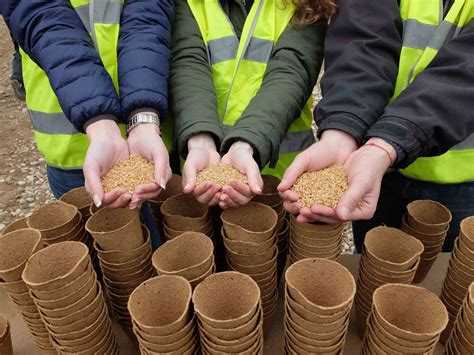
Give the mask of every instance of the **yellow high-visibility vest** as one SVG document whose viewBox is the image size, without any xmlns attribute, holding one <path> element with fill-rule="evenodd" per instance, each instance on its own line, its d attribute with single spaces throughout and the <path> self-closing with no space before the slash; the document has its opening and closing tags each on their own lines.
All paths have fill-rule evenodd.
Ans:
<svg viewBox="0 0 474 355">
<path fill-rule="evenodd" d="M 224 128 L 224 132 L 228 131 L 239 119 L 251 100 L 259 90 L 274 46 L 277 41 L 290 22 L 294 12 L 294 6 L 279 0 L 271 1 L 255 0 L 245 22 L 240 41 L 235 33 L 232 24 L 220 5 L 219 0 L 188 0 L 188 4 L 196 20 L 208 51 L 209 63 L 211 67 L 218 107 L 218 113 Z M 273 175 L 280 178 L 298 153 L 311 145 L 314 141 L 314 136 L 311 129 L 312 118 L 312 100 L 310 99 L 305 106 L 300 116 L 294 120 L 280 146 L 279 159 L 275 168 L 265 167 L 262 173 Z"/>
<path fill-rule="evenodd" d="M 22 50 L 23 79 L 26 91 L 26 102 L 31 120 L 37 146 L 48 165 L 66 169 L 78 169 L 82 167 L 89 144 L 87 136 L 76 130 L 64 114 L 57 98 L 50 84 L 46 73 Z M 109 0 L 105 1 L 85 0 L 69 0 L 72 6 L 89 32 L 99 55 L 105 68 L 109 74 L 118 93 L 118 73 L 117 50 L 120 28 L 120 19 L 124 0 Z M 125 137 L 125 128 L 124 124 L 118 124 L 124 137 Z M 171 140 L 169 135 L 164 134 L 169 147 Z"/>
<path fill-rule="evenodd" d="M 401 0 L 400 7 L 401 16 L 404 22 L 403 37 L 403 44 L 400 57 L 399 70 L 394 94 L 392 101 L 415 80 L 416 76 L 425 70 L 438 53 L 441 47 L 448 41 L 457 36 L 464 26 L 468 25 L 474 17 L 474 0 L 455 0 L 451 8 L 443 19 L 443 0 Z M 402 174 L 414 179 L 438 183 L 459 183 L 474 180 L 474 134 L 471 134 L 466 140 L 440 156 L 419 158 L 407 168 L 401 170 Z"/>
</svg>

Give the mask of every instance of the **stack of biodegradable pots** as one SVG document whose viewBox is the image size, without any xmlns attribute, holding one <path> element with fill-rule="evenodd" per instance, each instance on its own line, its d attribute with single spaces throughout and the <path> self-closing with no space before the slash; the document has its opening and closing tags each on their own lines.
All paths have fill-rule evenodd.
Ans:
<svg viewBox="0 0 474 355">
<path fill-rule="evenodd" d="M 270 207 L 277 213 L 278 217 L 276 229 L 277 235 L 278 253 L 277 262 L 278 280 L 279 280 L 283 272 L 286 262 L 289 249 L 289 226 L 288 215 L 283 207 L 283 202 L 277 189 L 280 182 L 279 179 L 271 175 L 262 175 L 262 179 L 264 184 L 262 194 L 254 197 L 252 201 L 261 203 Z"/>
<path fill-rule="evenodd" d="M 44 244 L 49 245 L 60 242 L 67 241 L 76 241 L 86 243 L 87 241 L 87 237 L 82 220 L 81 214 L 75 206 L 60 201 L 56 201 L 44 205 L 38 209 L 27 219 L 27 223 L 30 228 L 38 229 L 41 233 L 42 239 Z"/>
<path fill-rule="evenodd" d="M 81 214 L 83 219 L 83 223 L 86 223 L 90 216 L 91 216 L 90 207 L 93 202 L 89 194 L 84 187 L 80 187 L 71 190 L 62 195 L 59 200 L 65 203 L 75 206 Z"/>
<path fill-rule="evenodd" d="M 214 253 L 214 246 L 211 240 L 205 234 L 194 232 L 186 232 L 164 244 L 154 252 L 152 259 L 153 266 L 159 275 L 176 275 L 181 276 L 188 280 L 193 288 L 194 288 L 207 277 L 215 272 Z"/>
<path fill-rule="evenodd" d="M 34 253 L 27 262 L 22 276 L 37 306 L 42 319 L 48 330 L 53 344 L 58 352 L 62 353 L 85 354 L 118 354 L 118 351 L 101 288 L 92 266 L 87 247 L 81 243 L 68 241 L 54 244 Z"/>
<path fill-rule="evenodd" d="M 359 335 L 362 337 L 365 331 L 368 316 L 372 306 L 372 297 L 375 290 L 382 285 L 390 283 L 410 284 L 413 280 L 423 251 L 423 244 L 413 237 L 395 228 L 383 227 L 376 227 L 367 233 L 364 242 L 364 250 L 360 262 L 359 275 L 357 283 L 357 293 L 355 299 L 355 305 Z"/>
<path fill-rule="evenodd" d="M 438 202 L 427 200 L 417 200 L 407 205 L 407 213 L 403 216 L 402 226 L 402 230 L 408 234 L 416 238 L 422 242 L 424 246 L 424 251 L 421 257 L 420 264 L 413 282 L 417 283 L 423 281 L 434 263 L 437 257 L 441 252 L 444 241 L 447 234 L 452 217 L 451 212 L 444 206 Z"/>
<path fill-rule="evenodd" d="M 28 228 L 27 219 L 27 217 L 23 218 L 21 218 L 14 221 L 7 225 L 6 227 L 0 235 L 9 233 L 13 231 L 15 231 L 19 229 L 23 229 Z"/>
<path fill-rule="evenodd" d="M 167 199 L 161 206 L 161 212 L 163 216 L 163 227 L 166 240 L 170 240 L 186 232 L 197 232 L 205 234 L 212 239 L 213 237 L 213 223 L 210 215 L 208 206 L 200 203 L 190 194 L 179 194 Z"/>
<path fill-rule="evenodd" d="M 265 320 L 269 319 L 275 313 L 278 299 L 277 282 L 277 262 L 278 250 L 276 236 L 277 214 L 271 207 L 255 202 L 251 202 L 246 205 L 223 211 L 220 217 L 223 223 L 222 234 L 227 256 L 227 262 L 230 270 L 237 271 L 248 275 L 253 278 L 260 288 L 263 311 Z"/>
<path fill-rule="evenodd" d="M 290 221 L 290 259 L 291 263 L 307 258 L 320 258 L 333 260 L 337 260 L 341 254 L 343 226 L 342 224 L 335 225 L 312 223 L 301 223 L 297 222 L 296 217 L 291 214 Z"/>
<path fill-rule="evenodd" d="M 474 216 L 465 219 L 461 222 L 460 229 L 460 234 L 455 242 L 455 246 L 451 256 L 448 270 L 446 276 L 441 294 L 441 299 L 445 305 L 448 311 L 450 320 L 446 330 L 441 337 L 442 342 L 446 341 L 452 328 L 458 312 L 461 307 L 466 294 L 471 283 L 474 282 Z"/>
<path fill-rule="evenodd" d="M 0 281 L 7 292 L 10 298 L 21 312 L 24 320 L 34 339 L 35 344 L 45 353 L 55 353 L 48 331 L 39 314 L 36 306 L 30 295 L 27 287 L 23 281 L 21 276 L 27 261 L 35 252 L 41 249 L 42 245 L 40 231 L 32 229 L 20 229 L 15 231 L 8 233 L 0 237 Z"/>
<path fill-rule="evenodd" d="M 194 291 L 192 299 L 194 304 L 194 308 L 198 318 L 198 322 L 202 354 L 232 353 L 253 354 L 263 354 L 263 319 L 259 287 L 249 276 L 236 272 L 223 272 L 212 275 L 198 285 Z"/>
<path fill-rule="evenodd" d="M 188 281 L 182 277 L 174 275 L 160 275 L 144 282 L 131 294 L 128 305 L 133 323 L 133 330 L 139 342 L 141 354 L 196 354 L 199 350 L 199 338 L 194 317 L 190 303 L 192 295 L 191 287 Z"/>
<path fill-rule="evenodd" d="M 105 208 L 92 215 L 86 224 L 86 228 L 94 240 L 94 248 L 97 254 L 103 277 L 103 282 L 108 299 L 115 317 L 128 335 L 132 335 L 132 324 L 127 305 L 130 294 L 139 284 L 153 276 L 154 272 L 151 260 L 152 253 L 151 248 L 150 234 L 146 226 L 141 225 L 138 210 L 125 208 L 121 209 L 111 209 Z"/>
<path fill-rule="evenodd" d="M 442 303 L 436 295 L 426 289 L 410 285 L 396 284 L 388 284 L 377 289 L 374 294 L 373 305 L 363 343 L 362 354 L 433 354 L 441 333 L 446 326 L 448 319 L 447 311 Z"/>
<path fill-rule="evenodd" d="M 474 354 L 474 283 L 472 283 L 466 296 L 462 307 L 457 316 L 455 324 L 450 336 L 446 344 L 446 354 L 452 355 L 463 354 Z"/>
<path fill-rule="evenodd" d="M 285 346 L 288 354 L 318 353 L 341 354 L 344 347 L 351 309 L 356 291 L 356 284 L 354 278 L 346 268 L 334 261 L 323 259 L 305 259 L 292 264 L 287 270 L 285 276 L 286 281 L 285 298 Z"/>
<path fill-rule="evenodd" d="M 13 355 L 13 350 L 11 336 L 9 323 L 7 319 L 1 315 L 0 316 L 0 354 L 5 355 Z"/>
</svg>

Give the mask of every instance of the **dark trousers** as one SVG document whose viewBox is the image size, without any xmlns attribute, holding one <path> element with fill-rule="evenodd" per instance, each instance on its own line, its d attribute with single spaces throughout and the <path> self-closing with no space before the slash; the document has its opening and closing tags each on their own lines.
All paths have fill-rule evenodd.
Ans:
<svg viewBox="0 0 474 355">
<path fill-rule="evenodd" d="M 451 211 L 453 218 L 442 250 L 446 252 L 452 251 L 455 240 L 459 233 L 460 222 L 466 217 L 474 215 L 474 182 L 470 182 L 458 184 L 440 184 L 418 181 L 406 177 L 397 172 L 390 172 L 385 175 L 382 184 L 381 192 L 376 212 L 373 218 L 367 221 L 358 221 L 353 223 L 354 241 L 356 248 L 356 252 L 361 253 L 364 238 L 366 233 L 373 228 L 377 226 L 384 225 L 392 227 L 400 228 L 403 214 L 405 213 L 407 204 L 415 200 L 426 199 L 437 201 L 443 204 Z"/>
<path fill-rule="evenodd" d="M 51 190 L 56 198 L 60 197 L 65 193 L 75 188 L 83 186 L 85 181 L 83 171 L 79 169 L 75 170 L 66 170 L 53 167 L 47 165 L 47 170 L 48 182 Z M 150 231 L 152 245 L 152 249 L 155 250 L 159 247 L 161 240 L 150 208 L 148 204 L 144 203 L 141 208 L 141 214 L 145 223 Z"/>
</svg>

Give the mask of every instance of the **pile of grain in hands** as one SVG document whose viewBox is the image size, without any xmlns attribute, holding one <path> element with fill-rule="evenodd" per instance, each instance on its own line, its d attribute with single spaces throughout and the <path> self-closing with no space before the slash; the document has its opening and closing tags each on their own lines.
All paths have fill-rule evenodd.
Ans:
<svg viewBox="0 0 474 355">
<path fill-rule="evenodd" d="M 116 163 L 106 175 L 102 178 L 102 182 L 105 192 L 109 192 L 117 188 L 126 190 L 132 194 L 137 186 L 145 184 L 151 184 L 155 183 L 154 172 L 154 165 L 144 158 L 138 155 L 130 155 L 129 157 Z"/>
<path fill-rule="evenodd" d="M 217 164 L 219 165 L 214 165 L 200 171 L 197 176 L 197 184 L 209 181 L 215 185 L 220 188 L 228 184 L 229 180 L 234 180 L 241 183 L 247 183 L 247 178 L 235 168 L 228 164 Z"/>
<path fill-rule="evenodd" d="M 305 173 L 300 176 L 292 187 L 292 191 L 293 191 L 299 194 L 299 201 L 305 206 L 309 207 L 315 204 L 324 205 L 335 209 L 340 199 L 348 189 L 348 176 L 345 167 L 333 166 L 316 172 Z"/>
</svg>

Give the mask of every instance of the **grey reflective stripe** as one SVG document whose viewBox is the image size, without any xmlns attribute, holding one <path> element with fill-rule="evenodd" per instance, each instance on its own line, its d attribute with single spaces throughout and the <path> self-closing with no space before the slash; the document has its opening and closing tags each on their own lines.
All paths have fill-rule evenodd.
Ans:
<svg viewBox="0 0 474 355">
<path fill-rule="evenodd" d="M 472 133 L 469 137 L 462 142 L 458 144 L 451 148 L 451 150 L 463 150 L 474 149 L 474 133 Z"/>
<path fill-rule="evenodd" d="M 91 19 L 93 23 L 106 24 L 115 24 L 120 23 L 122 8 L 122 0 L 91 0 L 91 4 L 93 4 L 91 14 Z"/>
<path fill-rule="evenodd" d="M 264 63 L 268 63 L 273 49 L 273 41 L 259 38 L 255 37 L 252 37 L 245 53 L 244 58 L 246 60 L 254 61 Z"/>
<path fill-rule="evenodd" d="M 209 60 L 211 64 L 215 64 L 226 61 L 235 59 L 238 51 L 239 42 L 237 36 L 228 36 L 208 41 Z"/>
<path fill-rule="evenodd" d="M 414 19 L 408 19 L 404 21 L 403 47 L 407 47 L 414 48 L 423 50 L 429 47 L 433 49 L 438 50 L 448 41 L 454 37 L 459 31 L 458 27 L 452 23 L 444 21 L 438 26 L 434 25 L 425 24 Z"/>
<path fill-rule="evenodd" d="M 91 36 L 95 47 L 98 51 L 98 44 L 94 24 L 119 24 L 120 22 L 122 7 L 122 0 L 90 0 L 90 6 L 89 10 L 90 18 Z"/>
<path fill-rule="evenodd" d="M 79 133 L 70 122 L 63 113 L 47 113 L 30 110 L 29 109 L 29 113 L 32 124 L 34 130 L 44 134 L 58 134 L 71 135 Z"/>
<path fill-rule="evenodd" d="M 287 132 L 280 145 L 279 153 L 282 154 L 295 153 L 304 150 L 313 144 L 315 139 L 312 129 L 307 129 L 309 130 L 301 131 Z M 225 135 L 231 130 L 232 126 L 224 125 L 223 130 Z"/>
<path fill-rule="evenodd" d="M 84 5 L 74 8 L 74 9 L 78 15 L 87 31 L 90 32 L 91 30 L 90 20 L 89 13 L 89 5 L 87 4 L 88 5 Z"/>
</svg>

